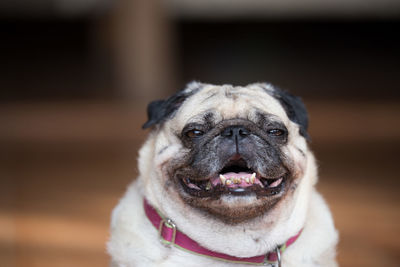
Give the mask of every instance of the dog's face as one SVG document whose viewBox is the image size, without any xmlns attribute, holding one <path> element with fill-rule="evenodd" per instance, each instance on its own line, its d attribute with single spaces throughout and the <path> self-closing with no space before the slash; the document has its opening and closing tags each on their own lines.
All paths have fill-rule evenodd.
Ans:
<svg viewBox="0 0 400 267">
<path fill-rule="evenodd" d="M 277 207 L 288 198 L 291 198 L 304 173 L 307 162 L 307 113 L 300 99 L 267 84 L 254 84 L 244 87 L 220 86 L 192 83 L 184 90 L 164 101 L 157 101 L 149 105 L 149 120 L 143 127 L 153 127 L 150 141 L 145 144 L 153 149 L 144 149 L 141 154 L 140 166 L 142 174 L 146 175 L 147 184 L 161 192 L 153 192 L 161 199 L 168 198 L 177 204 L 192 208 L 227 224 L 235 224 L 251 220 L 266 214 Z"/>
</svg>

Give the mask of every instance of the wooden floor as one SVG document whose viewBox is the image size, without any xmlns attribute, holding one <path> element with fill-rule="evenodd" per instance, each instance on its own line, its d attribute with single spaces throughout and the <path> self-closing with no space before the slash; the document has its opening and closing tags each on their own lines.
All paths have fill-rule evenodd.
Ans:
<svg viewBox="0 0 400 267">
<path fill-rule="evenodd" d="M 107 239 L 110 213 L 128 184 L 137 174 L 136 160 L 137 151 L 146 133 L 139 128 L 145 119 L 144 108 L 141 104 L 101 103 L 78 103 L 8 104 L 0 107 L 0 260 L 0 266 L 13 267 L 61 267 L 108 266 L 109 258 L 104 250 Z M 338 249 L 338 261 L 342 267 L 400 267 L 400 177 L 399 173 L 400 129 L 399 121 L 400 109 L 398 103 L 369 103 L 308 101 L 311 120 L 312 147 L 319 161 L 320 171 L 320 181 L 318 187 L 327 200 L 332 210 L 341 240 Z"/>
</svg>

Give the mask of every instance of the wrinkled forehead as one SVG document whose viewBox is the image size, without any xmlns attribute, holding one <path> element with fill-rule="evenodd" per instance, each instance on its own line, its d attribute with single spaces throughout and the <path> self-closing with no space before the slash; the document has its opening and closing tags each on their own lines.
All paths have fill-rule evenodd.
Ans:
<svg viewBox="0 0 400 267">
<path fill-rule="evenodd" d="M 284 109 L 276 99 L 268 93 L 270 89 L 272 93 L 273 88 L 264 88 L 256 84 L 244 87 L 227 85 L 220 86 L 210 85 L 206 85 L 195 94 L 185 101 L 176 117 L 181 127 L 188 123 L 193 122 L 200 121 L 205 114 L 213 114 L 215 120 L 219 121 L 228 119 L 239 118 L 254 120 L 258 112 L 267 115 L 273 115 L 286 124 L 289 120 Z"/>
</svg>

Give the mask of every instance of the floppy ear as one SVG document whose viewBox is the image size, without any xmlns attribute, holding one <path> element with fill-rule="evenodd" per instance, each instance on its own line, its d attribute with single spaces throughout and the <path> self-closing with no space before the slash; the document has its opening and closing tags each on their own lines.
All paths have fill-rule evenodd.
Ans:
<svg viewBox="0 0 400 267">
<path fill-rule="evenodd" d="M 172 116 L 178 109 L 186 99 L 188 96 L 184 91 L 180 91 L 165 100 L 157 100 L 150 103 L 147 108 L 148 120 L 142 127 L 144 129 L 151 127 L 157 124 L 161 123 Z"/>
<path fill-rule="evenodd" d="M 304 104 L 300 97 L 295 96 L 288 92 L 278 88 L 274 88 L 273 95 L 281 104 L 285 110 L 290 120 L 296 123 L 300 126 L 300 134 L 308 140 L 310 140 L 307 130 L 308 130 L 308 113 Z"/>
</svg>

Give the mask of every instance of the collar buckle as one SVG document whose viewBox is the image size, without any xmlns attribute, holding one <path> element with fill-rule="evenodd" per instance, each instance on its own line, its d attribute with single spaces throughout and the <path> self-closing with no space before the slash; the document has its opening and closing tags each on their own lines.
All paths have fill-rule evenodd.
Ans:
<svg viewBox="0 0 400 267">
<path fill-rule="evenodd" d="M 167 246 L 169 246 L 175 244 L 175 243 L 177 228 L 175 224 L 171 219 L 167 218 L 165 219 L 163 218 L 160 222 L 158 230 L 159 239 L 161 243 Z"/>
</svg>

